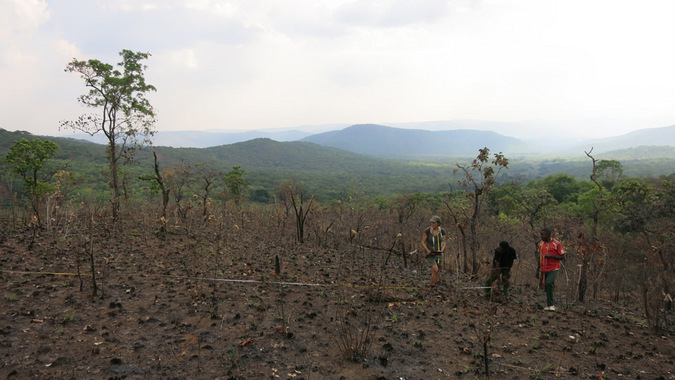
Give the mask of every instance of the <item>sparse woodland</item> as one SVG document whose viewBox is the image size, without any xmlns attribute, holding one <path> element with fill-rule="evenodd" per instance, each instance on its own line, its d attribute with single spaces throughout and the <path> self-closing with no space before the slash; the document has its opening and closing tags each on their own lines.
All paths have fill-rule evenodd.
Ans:
<svg viewBox="0 0 675 380">
<path fill-rule="evenodd" d="M 39 191 L 25 187 L 16 175 L 6 173 L 0 234 L 2 289 L 0 333 L 1 376 L 12 378 L 222 378 L 336 378 L 355 379 L 490 378 L 501 379 L 592 378 L 675 379 L 674 251 L 675 195 L 672 176 L 652 179 L 625 178 L 616 162 L 595 162 L 586 182 L 561 174 L 528 183 L 498 183 L 499 170 L 508 170 L 508 162 L 485 149 L 473 163 L 457 163 L 458 174 L 448 173 L 449 191 L 371 198 L 357 191 L 330 202 L 318 202 L 299 177 L 278 184 L 272 203 L 247 202 L 246 168 L 237 167 L 226 173 L 201 165 L 161 168 L 141 179 L 148 191 L 121 199 L 119 213 L 112 214 L 110 192 L 90 197 L 69 193 L 74 180 L 64 172 L 45 177 Z M 540 227 L 550 227 L 568 253 L 556 283 L 557 313 L 543 312 L 544 294 L 537 286 L 535 246 Z M 441 270 L 441 285 L 433 289 L 425 287 L 430 275 L 420 248 L 421 234 L 433 214 L 440 215 L 451 237 Z M 505 301 L 496 290 L 488 300 L 481 296 L 493 249 L 506 239 L 519 253 L 513 270 L 511 299 Z M 124 195 L 123 171 L 119 184 Z"/>
<path fill-rule="evenodd" d="M 560 378 L 625 379 L 675 379 L 675 318 L 673 310 L 675 248 L 675 174 L 654 178 L 625 177 L 620 161 L 598 159 L 587 151 L 589 170 L 585 181 L 562 171 L 532 180 L 516 180 L 507 174 L 511 164 L 505 155 L 480 148 L 475 158 L 446 164 L 376 160 L 310 144 L 278 144 L 264 139 L 226 149 L 152 151 L 139 150 L 154 133 L 155 111 L 145 96 L 156 88 L 144 81 L 146 53 L 123 50 L 117 67 L 94 59 L 70 61 L 65 72 L 79 75 L 87 90 L 77 101 L 93 111 L 60 126 L 90 134 L 103 133 L 107 148 L 63 139 L 58 141 L 69 148 L 59 156 L 59 143 L 1 130 L 0 215 L 0 377 L 22 379 L 433 379 L 455 378 L 536 379 Z M 568 252 L 556 282 L 556 312 L 543 310 L 544 295 L 538 284 L 535 250 L 540 228 L 549 227 Z M 432 215 L 439 215 L 450 236 L 437 287 L 426 287 L 430 274 L 419 243 Z M 482 285 L 490 267 L 492 250 L 504 239 L 517 250 L 509 300 L 496 287 L 484 298 Z M 248 156 L 251 168 L 236 161 L 242 155 Z"/>
<path fill-rule="evenodd" d="M 675 318 L 673 310 L 675 248 L 675 174 L 654 178 L 627 178 L 619 161 L 601 160 L 586 151 L 591 169 L 583 182 L 563 172 L 532 181 L 499 180 L 510 168 L 509 158 L 483 147 L 470 161 L 451 163 L 454 173 L 434 164 L 435 180 L 449 185 L 434 192 L 380 192 L 376 197 L 359 187 L 358 179 L 372 172 L 329 174 L 303 179 L 308 169 L 324 172 L 327 164 L 306 154 L 316 146 L 295 145 L 292 175 L 277 176 L 273 192 L 247 179 L 247 166 L 234 164 L 227 171 L 212 162 L 182 160 L 166 165 L 156 153 L 138 174 L 138 144 L 152 136 L 155 113 L 144 95 L 156 89 L 144 81 L 146 53 L 123 50 L 118 68 L 96 60 L 70 62 L 65 71 L 79 74 L 88 91 L 78 101 L 96 112 L 61 125 L 91 134 L 102 132 L 108 140 L 105 162 L 89 144 L 56 161 L 58 143 L 20 137 L 3 153 L 0 186 L 0 274 L 2 280 L 0 318 L 0 377 L 12 379 L 410 379 L 479 378 L 510 379 L 586 378 L 675 379 Z M 543 310 L 544 295 L 537 282 L 535 247 L 542 227 L 549 227 L 568 252 L 556 282 L 556 312 Z M 432 215 L 439 215 L 450 236 L 437 287 L 426 287 L 430 274 L 419 243 Z M 496 287 L 484 298 L 482 285 L 490 267 L 492 250 L 504 239 L 518 251 L 509 300 Z M 421 164 L 406 165 L 406 171 L 396 171 L 396 164 L 372 160 L 378 176 L 369 186 L 393 176 L 399 186 L 426 179 Z M 336 187 L 316 198 L 321 177 Z M 345 159 L 361 166 L 363 157 L 349 156 Z M 345 156 L 333 149 L 325 159 Z M 284 148 L 266 141 L 257 141 L 267 147 Z"/>
</svg>

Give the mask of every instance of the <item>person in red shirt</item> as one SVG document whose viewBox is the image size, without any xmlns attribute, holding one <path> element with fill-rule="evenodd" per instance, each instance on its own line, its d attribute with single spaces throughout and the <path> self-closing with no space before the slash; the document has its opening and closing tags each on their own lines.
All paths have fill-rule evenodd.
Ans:
<svg viewBox="0 0 675 380">
<path fill-rule="evenodd" d="M 556 239 L 551 237 L 551 231 L 547 228 L 543 228 L 540 232 L 541 241 L 539 242 L 538 251 L 539 256 L 538 265 L 538 273 L 541 283 L 543 283 L 546 294 L 546 299 L 547 305 L 543 310 L 555 311 L 554 300 L 554 283 L 558 273 L 561 263 L 565 258 L 565 252 L 561 243 Z"/>
</svg>

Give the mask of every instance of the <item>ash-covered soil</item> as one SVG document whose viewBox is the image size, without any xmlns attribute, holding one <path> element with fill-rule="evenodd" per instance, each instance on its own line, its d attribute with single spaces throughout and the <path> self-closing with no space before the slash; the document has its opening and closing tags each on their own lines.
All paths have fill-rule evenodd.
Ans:
<svg viewBox="0 0 675 380">
<path fill-rule="evenodd" d="M 482 278 L 459 274 L 450 266 L 442 269 L 440 286 L 425 288 L 429 274 L 423 259 L 412 255 L 405 261 L 391 253 L 346 245 L 326 249 L 315 244 L 256 244 L 259 231 L 243 231 L 236 237 L 191 237 L 169 234 L 164 238 L 131 230 L 113 239 L 98 239 L 94 245 L 83 237 L 68 240 L 41 236 L 32 245 L 30 231 L 5 233 L 1 246 L 0 378 L 19 379 L 482 379 L 489 377 L 495 379 L 675 379 L 675 342 L 670 325 L 668 330 L 653 331 L 639 310 L 600 301 L 562 304 L 557 312 L 543 311 L 544 295 L 523 270 L 514 269 L 512 294 L 507 303 L 496 291 L 489 300 L 481 296 Z M 97 291 L 94 297 L 90 258 L 94 253 Z"/>
</svg>

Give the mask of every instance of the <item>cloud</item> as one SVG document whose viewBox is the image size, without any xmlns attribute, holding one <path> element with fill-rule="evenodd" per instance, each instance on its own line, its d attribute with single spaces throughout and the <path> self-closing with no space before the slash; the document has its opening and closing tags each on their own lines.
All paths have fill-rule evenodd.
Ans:
<svg viewBox="0 0 675 380">
<path fill-rule="evenodd" d="M 675 3 L 669 0 L 620 1 L 488 0 L 298 0 L 290 1 L 277 0 L 0 0 L 0 109 L 5 127 L 28 125 L 39 128 L 82 113 L 75 100 L 83 91 L 81 80 L 62 71 L 69 60 L 95 58 L 115 65 L 122 49 L 149 52 L 147 80 L 159 89 L 150 98 L 159 113 L 159 129 L 212 128 L 269 128 L 305 124 L 474 119 L 513 122 L 530 119 L 571 119 L 612 116 L 624 119 L 653 115 L 672 124 L 675 96 L 675 26 L 669 18 L 675 11 Z"/>
<path fill-rule="evenodd" d="M 46 3 L 33 0 L 10 0 L 0 2 L 0 82 L 4 88 L 0 93 L 0 103 L 9 104 L 14 104 L 14 99 L 27 92 L 29 88 L 38 85 L 33 82 L 34 72 L 39 66 L 45 46 L 42 40 L 35 41 L 31 40 L 41 25 L 49 19 L 49 14 L 46 9 Z M 32 49 L 25 49 L 27 43 Z"/>
<path fill-rule="evenodd" d="M 335 17 L 342 22 L 352 25 L 364 27 L 402 27 L 400 26 L 434 23 L 442 19 L 447 13 L 451 9 L 449 1 L 443 0 L 430 0 L 426 1 L 408 0 L 389 1 L 385 0 L 362 0 L 347 2 L 339 7 L 335 13 Z"/>
<path fill-rule="evenodd" d="M 32 35 L 37 29 L 41 25 L 50 18 L 47 9 L 47 2 L 39 0 L 4 0 L 0 5 L 0 35 L 3 39 L 10 35 L 18 36 L 25 35 Z"/>
<path fill-rule="evenodd" d="M 47 9 L 47 5 L 44 1 L 34 0 L 5 0 L 0 3 L 0 46 L 0 66 L 10 66 L 14 67 L 19 66 L 31 59 L 28 53 L 21 50 L 21 44 L 31 39 L 42 25 L 49 19 L 50 15 Z"/>
</svg>

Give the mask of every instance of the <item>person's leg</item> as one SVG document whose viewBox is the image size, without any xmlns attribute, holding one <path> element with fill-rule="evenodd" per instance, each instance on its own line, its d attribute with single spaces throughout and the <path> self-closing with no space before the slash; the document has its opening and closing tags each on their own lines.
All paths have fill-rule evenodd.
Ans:
<svg viewBox="0 0 675 380">
<path fill-rule="evenodd" d="M 546 294 L 547 306 L 549 307 L 554 305 L 554 283 L 557 276 L 558 270 L 553 271 L 544 273 L 545 279 L 545 286 L 544 286 Z"/>
<path fill-rule="evenodd" d="M 433 286 L 435 286 L 438 280 L 438 273 L 439 269 L 437 264 L 433 264 L 435 265 L 431 266 L 431 273 L 432 271 L 430 285 Z"/>
<path fill-rule="evenodd" d="M 439 268 L 438 266 L 436 257 L 432 255 L 426 257 L 426 260 L 427 264 L 431 270 L 431 277 L 430 284 L 431 286 L 435 286 L 438 279 L 438 274 Z"/>
<path fill-rule="evenodd" d="M 505 269 L 502 273 L 503 291 L 504 295 L 508 301 L 508 293 L 510 285 L 510 278 L 511 276 L 510 269 Z"/>
<path fill-rule="evenodd" d="M 490 274 L 484 285 L 486 287 L 484 290 L 484 296 L 486 297 L 490 296 L 491 288 L 489 288 L 492 284 L 498 277 L 500 273 L 499 269 L 497 268 L 492 268 L 490 272 Z"/>
</svg>

